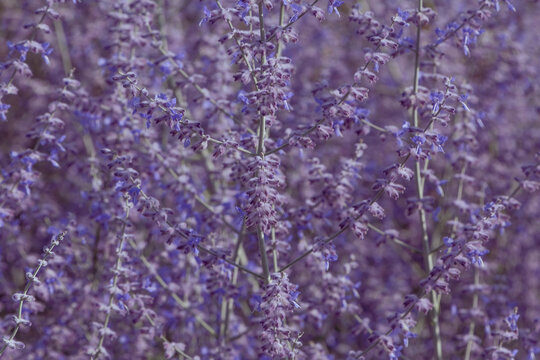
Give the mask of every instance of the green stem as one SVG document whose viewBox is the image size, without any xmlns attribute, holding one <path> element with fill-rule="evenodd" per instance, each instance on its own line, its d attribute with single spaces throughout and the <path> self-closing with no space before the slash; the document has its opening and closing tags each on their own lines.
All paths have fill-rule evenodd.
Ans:
<svg viewBox="0 0 540 360">
<path fill-rule="evenodd" d="M 195 245 L 198 250 L 204 252 L 213 256 L 219 258 L 233 266 L 249 274 L 258 278 L 262 278 L 262 276 L 253 271 L 252 271 L 245 267 L 238 264 L 232 260 L 226 258 L 220 255 L 214 251 L 205 247 L 205 246 L 199 244 Z M 182 237 L 188 241 L 189 237 L 181 231 L 177 229 L 171 221 L 167 219 L 166 224 L 172 228 Z M 149 197 L 141 188 L 140 192 L 140 196 L 141 196 L 148 201 Z M 151 207 L 155 211 L 159 211 L 159 209 L 155 207 Z M 134 180 L 130 179 L 132 181 Z"/>
<path fill-rule="evenodd" d="M 269 283 L 270 279 L 269 273 L 270 274 L 266 249 L 264 234 L 260 225 L 257 225 L 257 231 L 258 245 L 261 258 L 261 264 L 263 271 L 263 277 L 266 283 Z M 264 154 L 265 150 L 264 141 L 266 134 L 265 116 L 260 115 L 259 128 L 259 136 L 257 150 L 257 155 L 264 158 Z M 258 5 L 259 9 L 259 26 L 261 41 L 264 48 L 266 41 L 266 33 L 264 27 L 264 21 L 263 4 L 261 0 Z M 262 72 L 262 66 L 266 64 L 266 52 L 263 50 L 261 70 Z M 256 86 L 258 90 L 257 83 Z"/>
<path fill-rule="evenodd" d="M 294 21 L 289 22 L 287 25 L 281 27 L 282 32 L 291 26 L 309 12 L 310 12 L 312 8 L 319 0 L 314 0 L 306 9 L 306 10 L 299 14 Z M 268 39 L 268 41 L 272 40 L 276 35 L 276 32 L 274 32 Z"/>
<path fill-rule="evenodd" d="M 272 226 L 271 233 L 273 247 L 272 252 L 273 262 L 273 266 L 274 272 L 278 272 L 279 271 L 278 258 L 278 252 L 276 246 L 276 234 L 274 226 L 273 228 Z"/>
<path fill-rule="evenodd" d="M 57 38 L 59 49 L 61 56 L 65 75 L 68 76 L 73 67 L 72 68 L 72 63 L 69 51 L 67 44 L 67 41 L 63 25 L 61 20 L 55 20 L 54 23 L 55 31 Z"/>
<path fill-rule="evenodd" d="M 285 3 L 283 0 L 281 3 L 280 9 L 279 22 L 279 26 L 282 27 L 283 27 L 285 12 Z M 283 42 L 280 40 L 279 39 L 277 43 L 276 58 L 278 59 L 281 57 L 283 48 Z"/>
<path fill-rule="evenodd" d="M 435 348 L 436 360 L 443 360 L 442 349 L 442 340 L 440 330 L 439 317 L 440 307 L 439 309 L 440 302 L 436 292 L 432 290 L 431 297 L 433 308 L 431 315 L 431 322 L 432 334 Z M 433 256 L 430 247 L 430 243 L 427 226 L 426 214 L 424 208 L 419 209 L 420 222 L 422 230 L 422 239 L 424 258 L 424 264 L 427 274 L 433 269 Z M 421 26 L 417 24 L 414 73 L 413 88 L 413 96 L 417 95 L 419 86 L 420 60 Z M 417 192 L 419 200 L 424 199 L 424 190 L 421 172 L 421 165 L 418 159 L 415 164 L 415 172 Z M 415 127 L 419 127 L 419 118 L 418 107 L 414 103 L 412 113 L 412 122 Z M 423 5 L 423 0 L 418 0 L 418 12 L 422 11 Z"/>
<path fill-rule="evenodd" d="M 253 66 L 252 65 L 247 57 L 245 53 L 244 48 L 240 42 L 240 41 L 234 34 L 233 37 L 240 51 L 243 60 L 247 67 L 250 72 L 251 77 L 257 90 L 258 90 L 258 82 L 255 75 Z M 231 20 L 227 19 L 226 18 L 226 22 L 230 30 L 233 34 L 237 31 L 236 30 L 233 25 Z M 225 10 L 219 0 L 216 0 L 216 3 L 221 10 L 223 11 Z"/>
<path fill-rule="evenodd" d="M 191 360 L 194 358 L 190 356 L 181 350 L 175 347 L 175 351 L 181 356 L 186 359 Z M 145 316 L 148 321 L 152 326 L 156 327 L 156 323 L 155 322 L 148 313 L 145 313 Z M 164 335 L 160 335 L 160 339 L 164 342 L 170 342 Z"/>
<path fill-rule="evenodd" d="M 234 299 L 232 298 L 227 298 L 222 304 L 222 315 L 224 312 L 224 320 L 220 329 L 220 334 L 222 338 L 226 343 L 227 340 L 229 323 L 230 321 L 230 315 L 233 311 Z M 233 257 L 235 262 L 240 262 L 240 250 L 242 246 L 242 242 L 244 234 L 243 230 L 238 236 L 237 242 L 235 246 L 234 253 Z M 231 283 L 234 286 L 236 286 L 239 272 L 237 268 L 234 268 Z"/>
<path fill-rule="evenodd" d="M 144 98 L 150 101 L 153 101 L 151 97 L 144 92 L 142 88 L 137 85 L 135 81 L 131 77 L 127 76 L 126 80 L 130 82 L 133 88 L 137 90 Z M 255 154 L 248 150 L 241 147 L 237 147 L 236 150 L 251 156 L 254 156 Z M 214 138 L 208 136 L 207 141 L 217 144 L 224 144 L 224 142 Z M 170 114 L 170 110 L 162 105 L 157 105 L 158 108 L 165 113 Z M 126 74 L 121 71 L 117 72 L 121 76 L 126 76 Z M 180 121 L 181 123 L 186 124 L 186 121 Z"/>
<path fill-rule="evenodd" d="M 416 253 L 422 254 L 423 252 L 415 247 L 410 245 L 400 239 L 394 238 L 391 240 L 398 245 L 408 249 L 413 252 Z M 385 235 L 385 232 L 377 227 L 369 223 L 366 223 L 368 227 L 381 235 Z"/>
<path fill-rule="evenodd" d="M 120 269 L 122 265 L 122 256 L 121 254 L 123 250 L 125 239 L 126 241 L 126 231 L 130 210 L 130 205 L 126 200 L 125 209 L 125 214 L 122 225 L 121 229 L 121 233 L 118 245 L 116 251 L 116 261 L 114 267 L 114 271 L 113 283 L 111 289 L 115 289 L 117 287 L 120 275 Z M 106 316 L 103 325 L 102 329 L 104 330 L 108 328 L 112 312 L 112 304 L 113 306 L 115 291 L 110 291 Z M 91 359 L 93 360 L 98 358 L 102 350 L 104 342 L 106 336 L 106 332 L 102 331 L 98 344 L 95 350 L 91 355 Z"/>
<path fill-rule="evenodd" d="M 264 144 L 264 140 L 266 135 L 266 123 L 264 115 L 260 115 L 259 126 L 259 135 L 257 151 L 257 155 L 264 157 L 265 148 Z M 260 36 L 262 45 L 264 50 L 266 42 L 266 33 L 264 27 L 264 21 L 263 4 L 261 0 L 258 5 L 259 11 L 259 20 Z M 266 65 L 267 60 L 266 57 L 266 52 L 267 51 L 263 50 L 261 66 L 261 74 L 263 70 L 262 66 Z"/>
<path fill-rule="evenodd" d="M 152 265 L 145 256 L 141 254 L 142 255 L 137 255 L 147 269 L 149 270 L 156 280 L 165 290 L 169 292 L 171 296 L 179 306 L 191 313 L 192 313 L 196 321 L 206 330 L 213 336 L 217 335 L 214 329 L 203 319 L 199 315 L 194 313 L 190 308 L 188 303 L 183 300 L 175 293 L 171 290 L 168 284 L 158 273 L 153 270 L 154 269 Z M 127 240 L 132 248 L 137 249 L 137 245 L 132 239 Z"/>
<path fill-rule="evenodd" d="M 467 343 L 464 360 L 469 360 L 471 355 L 473 342 L 472 340 L 472 336 L 474 335 L 475 328 L 475 324 L 474 320 L 470 322 L 469 329 L 469 339 Z M 473 304 L 472 306 L 474 310 L 478 307 L 478 303 L 479 299 L 478 292 L 475 292 L 474 296 L 473 297 Z M 475 267 L 474 272 L 474 284 L 477 285 L 479 284 L 479 269 Z"/>
</svg>

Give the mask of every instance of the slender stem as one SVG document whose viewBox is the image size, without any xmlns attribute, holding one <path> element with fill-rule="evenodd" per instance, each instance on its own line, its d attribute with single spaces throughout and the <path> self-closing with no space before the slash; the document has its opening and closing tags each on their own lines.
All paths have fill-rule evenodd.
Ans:
<svg viewBox="0 0 540 360">
<path fill-rule="evenodd" d="M 465 173 L 467 168 L 467 162 L 465 162 L 462 167 L 460 174 L 460 180 L 458 186 L 457 197 L 457 201 L 461 201 L 463 197 L 464 176 Z M 457 214 L 454 216 L 454 220 L 452 228 L 451 238 L 454 238 L 457 226 L 458 215 Z"/>
<path fill-rule="evenodd" d="M 255 272 L 238 264 L 237 263 L 222 256 L 212 250 L 207 248 L 203 245 L 197 244 L 196 247 L 198 250 L 204 252 L 213 256 L 219 258 L 228 263 L 232 265 L 249 274 L 262 279 L 263 277 Z M 167 225 L 174 229 L 180 236 L 187 240 L 190 238 L 181 231 L 175 227 L 175 225 L 167 219 L 166 221 Z M 141 189 L 140 194 L 142 197 L 148 200 L 149 196 Z M 155 212 L 160 210 L 155 207 L 151 207 Z"/>
<path fill-rule="evenodd" d="M 73 68 L 68 45 L 63 25 L 62 20 L 55 20 L 54 22 L 55 30 L 57 37 L 64 70 L 66 76 L 73 78 L 75 69 Z M 96 156 L 96 152 L 93 140 L 90 132 L 85 131 L 83 126 L 77 122 L 75 124 L 82 136 L 83 142 L 87 155 L 89 156 L 90 174 L 93 180 L 92 184 L 101 184 L 101 182 L 99 171 L 96 166 L 95 160 Z"/>
<path fill-rule="evenodd" d="M 281 27 L 283 27 L 284 18 L 285 14 L 285 3 L 286 2 L 282 1 L 280 6 L 279 25 Z M 283 48 L 283 42 L 280 40 L 277 41 L 276 58 L 280 59 L 279 58 L 281 57 Z"/>
<path fill-rule="evenodd" d="M 308 135 L 318 128 L 317 127 L 323 123 L 328 119 L 322 118 L 316 122 L 313 126 L 303 132 L 300 136 L 301 137 Z M 381 127 L 374 124 L 368 120 L 364 119 L 361 119 L 362 122 L 367 125 L 383 133 L 388 133 L 389 131 Z M 268 155 L 278 152 L 290 146 L 290 144 L 287 140 L 285 143 L 278 147 L 268 151 L 265 153 Z M 347 99 L 351 92 L 347 92 L 338 103 L 339 104 L 343 103 Z"/>
<path fill-rule="evenodd" d="M 226 20 L 226 21 L 230 30 L 233 34 L 233 37 L 240 51 L 243 60 L 248 68 L 249 71 L 253 82 L 255 86 L 258 90 L 258 82 L 254 72 L 254 69 L 252 65 L 249 61 L 242 45 L 239 39 L 235 36 L 236 30 L 233 25 L 231 20 L 227 19 Z M 216 0 L 216 3 L 221 10 L 223 11 L 225 10 L 219 0 Z"/>
<path fill-rule="evenodd" d="M 260 1 L 258 7 L 259 25 L 259 29 L 262 47 L 263 47 L 262 64 L 266 64 L 266 52 L 265 48 L 267 39 L 266 38 L 266 32 L 264 26 L 264 10 L 263 1 Z"/>
<path fill-rule="evenodd" d="M 159 14 L 159 18 L 161 42 L 159 49 L 162 54 L 176 69 L 176 71 L 196 89 L 198 93 L 202 95 L 207 100 L 219 111 L 232 119 L 237 125 L 243 126 L 242 121 L 239 117 L 231 113 L 220 105 L 217 101 L 210 97 L 208 91 L 192 81 L 192 80 L 188 73 L 181 67 L 179 65 L 168 48 L 165 13 L 163 0 L 161 0 L 159 6 L 160 9 Z M 150 33 L 154 34 L 149 24 L 147 27 Z M 246 130 L 251 133 L 255 132 L 251 129 L 246 127 Z M 152 35 L 153 39 L 157 41 L 156 35 Z"/>
<path fill-rule="evenodd" d="M 226 220 L 225 215 L 217 212 L 212 205 L 207 202 L 198 195 L 194 195 L 194 199 L 200 204 L 214 215 L 219 215 L 220 219 L 224 225 L 228 227 L 234 232 L 238 234 L 240 233 L 233 224 Z M 155 154 L 158 159 L 163 167 L 172 175 L 174 179 L 180 182 L 180 177 L 176 171 L 166 163 L 165 159 L 161 153 L 157 152 Z M 145 143 L 150 149 L 150 145 L 146 139 Z"/>
<path fill-rule="evenodd" d="M 235 341 L 247 334 L 251 332 L 252 330 L 249 328 L 245 330 L 230 338 L 230 342 L 234 342 Z"/>
<path fill-rule="evenodd" d="M 266 123 L 264 115 L 260 115 L 259 126 L 259 134 L 257 150 L 257 156 L 264 156 L 265 148 L 264 144 L 264 140 L 266 135 Z M 264 27 L 264 20 L 263 5 L 262 1 L 258 4 L 259 12 L 259 23 L 261 43 L 263 48 L 266 46 L 266 33 Z M 263 51 L 261 65 L 261 74 L 263 70 L 262 68 L 266 63 L 267 59 L 266 58 L 266 52 L 264 49 Z"/>
<path fill-rule="evenodd" d="M 314 252 L 315 249 L 314 246 L 290 262 L 285 266 L 278 271 L 282 272 L 286 270 L 305 258 L 309 255 Z M 324 240 L 321 242 L 324 244 L 328 243 L 336 238 L 347 230 L 350 226 L 351 225 L 347 225 Z"/>
<path fill-rule="evenodd" d="M 269 283 L 270 279 L 269 273 L 270 274 L 264 234 L 260 225 L 257 225 L 257 231 L 258 245 L 261 258 L 261 264 L 263 271 L 263 277 L 266 283 Z M 260 115 L 257 154 L 259 157 L 264 157 L 265 150 L 264 141 L 266 134 L 265 119 L 264 115 Z M 263 3 L 261 0 L 258 5 L 259 11 L 259 26 L 261 42 L 264 49 L 266 42 L 266 34 L 264 26 L 264 20 Z M 266 65 L 266 51 L 263 51 L 261 65 L 261 73 L 263 65 Z"/>
<path fill-rule="evenodd" d="M 464 179 L 463 177 L 466 172 L 466 171 L 468 164 L 469 163 L 465 162 L 462 167 L 460 173 L 460 178 L 458 186 L 457 194 L 456 199 L 458 201 L 462 200 L 463 197 Z M 458 215 L 456 214 L 453 219 L 453 224 L 451 233 L 450 238 L 454 238 L 457 227 L 457 225 Z M 438 253 L 437 252 L 446 247 L 444 243 L 431 250 L 430 254 Z"/>
<path fill-rule="evenodd" d="M 125 214 L 122 225 L 121 229 L 121 233 L 117 247 L 116 252 L 116 261 L 114 267 L 113 274 L 114 272 L 113 282 L 110 291 L 108 303 L 106 316 L 103 325 L 101 329 L 101 333 L 98 344 L 95 349 L 91 356 L 92 360 L 99 358 L 99 356 L 102 350 L 106 335 L 106 329 L 108 328 L 112 312 L 112 306 L 114 301 L 115 293 L 115 288 L 117 287 L 120 276 L 120 269 L 122 266 L 122 255 L 125 239 L 126 241 L 126 232 L 127 224 L 131 207 L 132 206 L 126 202 L 125 207 Z"/>
<path fill-rule="evenodd" d="M 101 240 L 101 236 L 102 228 L 101 224 L 98 224 L 94 236 L 95 240 L 93 245 L 92 254 L 92 268 L 91 266 L 93 277 L 93 290 L 96 290 L 99 283 L 99 277 L 100 270 L 98 266 L 99 258 L 99 245 Z"/>
<path fill-rule="evenodd" d="M 483 4 L 476 10 L 471 11 L 471 15 L 464 19 L 460 25 L 447 33 L 446 34 L 443 38 L 439 39 L 435 44 L 432 44 L 428 45 L 429 48 L 434 49 L 440 45 L 445 42 L 454 35 L 462 28 L 471 20 L 476 16 L 477 16 L 478 11 L 479 11 L 483 9 L 488 5 L 484 4 Z"/>
<path fill-rule="evenodd" d="M 262 276 L 248 269 L 243 266 L 238 264 L 233 261 L 223 257 L 211 250 L 201 245 L 197 245 L 197 248 L 201 251 L 205 252 L 216 257 L 220 258 L 231 265 L 238 268 L 238 269 L 258 278 L 263 278 Z"/>
<path fill-rule="evenodd" d="M 21 320 L 23 319 L 22 315 L 23 307 L 25 301 L 28 297 L 28 293 L 31 287 L 36 280 L 39 273 L 42 267 L 46 266 L 46 261 L 53 252 L 54 248 L 63 240 L 67 232 L 64 231 L 57 236 L 46 249 L 44 254 L 37 266 L 31 277 L 29 277 L 19 301 L 17 313 L 17 319 Z M 4 337 L 4 343 L 0 349 L 0 358 L 7 348 L 9 343 L 13 341 L 19 330 L 22 322 L 17 321 L 16 325 L 13 330 L 6 342 Z"/>
<path fill-rule="evenodd" d="M 291 21 L 286 25 L 281 27 L 282 32 L 291 26 L 308 13 L 312 8 L 319 0 L 314 0 L 304 11 L 297 16 L 295 20 Z M 268 41 L 270 41 L 276 36 L 276 32 L 274 32 L 268 37 Z"/>
<path fill-rule="evenodd" d="M 435 291 L 431 291 L 433 310 L 431 313 L 431 325 L 436 355 L 437 360 L 443 360 L 442 349 L 442 340 L 440 332 L 439 317 L 439 300 Z M 426 214 L 424 208 L 419 209 L 420 222 L 422 230 L 422 239 L 424 258 L 424 264 L 427 274 L 433 269 L 433 255 L 431 254 L 430 243 L 427 226 Z M 417 96 L 419 84 L 420 61 L 421 25 L 417 24 L 414 71 L 413 90 L 413 96 Z M 420 160 L 415 161 L 415 172 L 417 191 L 419 200 L 423 200 L 424 196 L 424 188 L 422 182 L 422 175 Z M 412 112 L 412 122 L 415 127 L 419 127 L 419 117 L 418 108 L 415 103 Z M 423 0 L 418 0 L 418 12 L 422 11 L 423 5 Z"/>
<path fill-rule="evenodd" d="M 175 347 L 175 351 L 181 356 L 184 357 L 189 360 L 192 360 L 193 358 L 181 350 L 179 348 Z M 145 317 L 152 326 L 156 327 L 157 324 L 155 322 L 148 313 L 145 313 Z M 162 333 L 160 336 L 160 339 L 164 342 L 170 342 Z"/>
<path fill-rule="evenodd" d="M 276 246 L 276 234 L 275 227 L 272 227 L 271 232 L 271 236 L 273 248 L 272 250 L 273 268 L 274 272 L 279 272 L 278 257 L 278 252 Z M 282 1 L 280 6 L 279 23 L 279 27 L 283 27 L 284 20 L 285 14 L 285 3 L 286 2 Z M 278 61 L 282 54 L 283 47 L 283 43 L 280 39 L 277 42 L 276 59 L 277 57 Z"/>
<path fill-rule="evenodd" d="M 189 75 L 186 71 L 179 67 L 178 66 L 177 72 L 185 79 L 207 100 L 219 111 L 230 118 L 238 125 L 242 126 L 244 130 L 252 134 L 256 133 L 250 128 L 244 125 L 240 117 L 233 114 L 223 107 L 215 100 L 209 96 L 208 90 L 203 88 L 199 85 L 191 81 L 191 77 Z M 173 63 L 177 64 L 175 61 Z"/>
<path fill-rule="evenodd" d="M 469 329 L 469 334 L 468 332 L 469 339 L 467 343 L 464 360 L 470 360 L 472 350 L 473 340 L 472 338 L 474 334 L 475 328 L 475 324 L 474 320 L 470 322 Z M 472 308 L 475 309 L 479 306 L 478 305 L 479 297 L 478 292 L 475 292 L 473 296 L 473 301 Z M 474 272 L 474 284 L 477 285 L 479 284 L 479 279 L 480 275 L 479 270 L 476 266 Z"/>
<path fill-rule="evenodd" d="M 370 328 L 368 324 L 366 324 L 364 320 L 360 318 L 357 314 L 352 315 L 354 316 L 355 320 L 356 320 L 361 324 L 363 325 L 366 330 L 370 335 L 373 334 L 373 330 Z"/>
<path fill-rule="evenodd" d="M 65 75 L 68 76 L 72 68 L 72 63 L 69 51 L 67 44 L 67 41 L 63 25 L 61 20 L 55 20 L 54 23 L 55 31 L 61 56 Z"/>
<path fill-rule="evenodd" d="M 392 238 L 392 241 L 397 244 L 403 247 L 408 249 L 413 252 L 421 254 L 423 253 L 422 250 L 415 248 L 417 247 L 412 246 L 401 240 L 396 238 Z M 385 235 L 385 232 L 377 227 L 369 223 L 368 222 L 367 226 L 376 232 L 382 235 Z"/>
<path fill-rule="evenodd" d="M 273 247 L 272 251 L 273 265 L 274 272 L 278 272 L 279 271 L 278 258 L 278 252 L 276 246 L 276 236 L 275 227 L 272 227 L 271 231 L 271 235 Z"/>
<path fill-rule="evenodd" d="M 194 313 L 192 309 L 188 306 L 190 305 L 184 301 L 175 293 L 171 289 L 165 280 L 158 273 L 154 271 L 154 267 L 152 265 L 144 255 L 140 254 L 138 256 L 141 261 L 154 277 L 159 284 L 167 291 L 169 292 L 171 296 L 179 306 L 188 311 L 192 313 L 195 319 L 204 329 L 208 331 L 211 335 L 216 336 L 215 330 L 203 319 L 199 315 Z M 130 246 L 137 250 L 137 244 L 132 240 L 128 239 Z"/>
<path fill-rule="evenodd" d="M 284 267 L 280 269 L 280 273 L 281 272 L 289 268 L 297 263 L 313 252 L 314 252 L 314 246 L 293 260 Z M 341 234 L 350 228 L 350 222 L 341 229 L 322 241 L 323 244 L 327 244 Z M 375 202 L 383 195 L 384 189 L 382 189 L 377 192 L 369 202 L 368 206 L 372 205 Z M 405 164 L 411 156 L 410 152 L 399 164 L 400 167 L 404 166 Z M 424 134 L 434 121 L 434 116 L 428 124 L 423 130 Z M 516 188 L 511 196 L 512 196 L 518 191 L 520 187 Z M 438 112 L 432 115 L 437 116 L 440 111 Z M 355 220 L 359 219 L 362 215 L 362 214 L 355 219 Z M 436 251 L 431 251 L 430 254 L 434 253 Z M 268 154 L 272 152 L 268 152 Z M 438 249 L 442 248 L 442 246 Z"/>
<path fill-rule="evenodd" d="M 257 155 L 260 156 L 264 156 L 265 147 L 264 145 L 264 141 L 266 130 L 265 122 L 265 117 L 261 115 L 260 117 L 259 124 L 259 133 L 258 138 Z"/>
<path fill-rule="evenodd" d="M 144 93 L 142 88 L 138 86 L 132 78 L 128 76 L 128 77 L 125 78 L 130 82 L 132 87 L 138 91 L 143 97 L 150 101 L 154 101 L 153 100 L 149 95 L 147 95 L 145 91 Z M 254 156 L 255 154 L 248 150 L 241 147 L 237 147 L 236 150 L 251 156 Z M 218 144 L 224 144 L 224 142 L 214 138 L 208 136 L 207 141 Z M 167 108 L 160 104 L 156 106 L 162 111 L 167 114 L 171 113 L 170 109 Z M 124 76 L 128 74 L 122 73 L 124 72 L 119 71 L 119 75 Z M 184 121 L 183 124 L 187 124 Z"/>
<path fill-rule="evenodd" d="M 224 311 L 224 320 L 221 325 L 220 330 L 220 334 L 224 341 L 227 342 L 228 331 L 230 318 L 230 314 L 232 313 L 234 302 L 234 298 L 228 297 L 222 304 L 222 314 Z M 240 251 L 242 244 L 244 233 L 244 228 L 242 228 L 242 232 L 238 236 L 234 251 L 233 257 L 235 262 L 240 262 Z M 231 283 L 234 286 L 236 286 L 238 278 L 238 268 L 234 268 L 232 276 Z"/>
</svg>

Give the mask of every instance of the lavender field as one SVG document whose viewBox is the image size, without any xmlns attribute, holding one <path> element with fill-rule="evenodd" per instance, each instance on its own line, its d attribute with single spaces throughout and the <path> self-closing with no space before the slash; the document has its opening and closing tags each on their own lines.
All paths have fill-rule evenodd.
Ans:
<svg viewBox="0 0 540 360">
<path fill-rule="evenodd" d="M 0 359 L 260 360 L 407 360 L 540 359 L 540 1 L 529 0 L 1 0 L 0 5 Z"/>
</svg>

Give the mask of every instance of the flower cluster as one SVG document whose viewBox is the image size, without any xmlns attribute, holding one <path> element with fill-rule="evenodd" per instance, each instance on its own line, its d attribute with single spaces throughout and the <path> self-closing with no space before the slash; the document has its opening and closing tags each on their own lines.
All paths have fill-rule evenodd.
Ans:
<svg viewBox="0 0 540 360">
<path fill-rule="evenodd" d="M 292 359 L 534 359 L 540 352 L 539 265 L 540 161 L 538 23 L 540 8 L 529 0 L 426 1 L 250 0 L 165 1 L 161 0 L 79 1 L 3 0 L 0 9 L 0 282 L 0 357 L 4 359 Z"/>
</svg>

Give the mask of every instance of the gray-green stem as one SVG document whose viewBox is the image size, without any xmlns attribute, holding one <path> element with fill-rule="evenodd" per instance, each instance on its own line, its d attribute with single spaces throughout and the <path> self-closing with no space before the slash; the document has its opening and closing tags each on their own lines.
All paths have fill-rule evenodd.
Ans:
<svg viewBox="0 0 540 360">
<path fill-rule="evenodd" d="M 269 283 L 270 278 L 269 274 L 270 274 L 266 249 L 264 233 L 260 225 L 257 225 L 257 231 L 258 245 L 261 258 L 261 263 L 263 271 L 263 277 L 266 283 Z M 257 151 L 257 156 L 264 157 L 265 148 L 264 141 L 266 134 L 265 117 L 260 114 L 259 129 L 259 135 Z M 263 4 L 261 0 L 258 5 L 259 9 L 259 24 L 261 41 L 263 48 L 266 43 L 266 33 L 264 27 L 264 21 Z M 266 52 L 263 51 L 261 67 L 266 65 Z"/>
<path fill-rule="evenodd" d="M 469 326 L 469 339 L 467 343 L 464 360 L 470 360 L 472 350 L 473 340 L 472 342 L 472 337 L 474 334 L 475 328 L 475 324 L 474 320 L 472 320 Z M 479 297 L 477 291 L 473 296 L 473 302 L 472 306 L 475 310 L 478 306 Z M 477 285 L 479 284 L 479 269 L 475 267 L 474 272 L 474 284 Z"/>
<path fill-rule="evenodd" d="M 105 318 L 102 329 L 105 330 L 109 327 L 109 324 L 112 312 L 112 307 L 114 300 L 114 294 L 115 296 L 114 288 L 117 287 L 120 276 L 120 270 L 122 266 L 122 256 L 121 254 L 123 250 L 125 239 L 126 241 L 126 231 L 127 223 L 129 216 L 131 205 L 126 201 L 125 208 L 126 206 L 124 220 L 122 224 L 121 233 L 119 241 L 116 252 L 116 261 L 114 267 L 114 275 L 108 302 L 106 317 Z M 106 331 L 102 331 L 99 340 L 98 344 L 95 350 L 91 355 L 91 360 L 98 359 L 101 353 L 106 335 Z"/>
<path fill-rule="evenodd" d="M 165 280 L 155 271 L 153 266 L 144 255 L 140 254 L 138 257 L 156 280 L 171 296 L 177 304 L 185 310 L 193 314 L 195 321 L 197 322 L 206 330 L 213 336 L 217 336 L 215 330 L 203 319 L 199 315 L 194 313 L 190 307 L 189 303 L 188 303 L 183 300 L 175 293 L 171 289 Z M 133 240 L 129 239 L 127 240 L 132 248 L 137 249 L 137 244 Z"/>
<path fill-rule="evenodd" d="M 223 321 L 220 325 L 220 336 L 223 341 L 227 342 L 228 332 L 229 328 L 230 316 L 232 312 L 234 303 L 234 299 L 230 297 L 226 298 L 222 301 L 222 309 L 221 309 Z M 242 230 L 238 236 L 234 251 L 233 257 L 235 262 L 240 262 L 240 251 L 242 244 L 244 233 L 244 227 L 243 225 Z M 232 276 L 231 283 L 234 286 L 236 286 L 238 278 L 238 268 L 234 268 Z"/>
<path fill-rule="evenodd" d="M 431 297 L 433 305 L 433 310 L 431 313 L 431 319 L 432 335 L 434 343 L 436 360 L 443 360 L 442 347 L 442 340 L 440 330 L 439 318 L 440 304 L 439 298 L 436 293 L 432 290 Z M 424 258 L 424 263 L 427 274 L 433 269 L 433 256 L 430 249 L 430 243 L 427 226 L 426 214 L 423 208 L 419 209 L 420 222 L 422 230 L 422 239 Z M 414 71 L 413 90 L 412 96 L 416 96 L 418 92 L 420 68 L 420 53 L 421 31 L 421 25 L 417 24 Z M 422 182 L 421 167 L 420 162 L 418 159 L 415 164 L 415 172 L 417 191 L 419 200 L 424 199 L 424 191 Z M 419 127 L 419 118 L 418 107 L 414 103 L 412 113 L 412 122 L 415 127 Z M 418 12 L 422 11 L 423 5 L 423 0 L 418 0 Z"/>
</svg>

